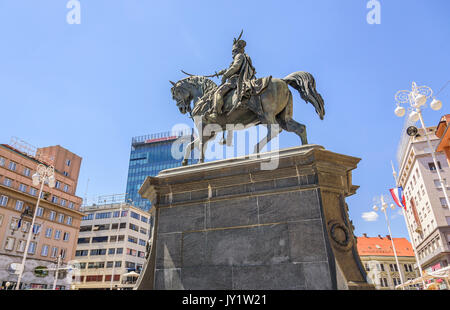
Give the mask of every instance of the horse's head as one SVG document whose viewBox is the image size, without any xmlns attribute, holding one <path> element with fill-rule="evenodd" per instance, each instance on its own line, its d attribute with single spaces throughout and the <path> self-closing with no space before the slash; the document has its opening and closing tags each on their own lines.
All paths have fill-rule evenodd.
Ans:
<svg viewBox="0 0 450 310">
<path fill-rule="evenodd" d="M 182 114 L 184 114 L 190 111 L 191 111 L 191 105 L 190 103 L 193 98 L 191 93 L 184 80 L 182 80 L 176 83 L 175 83 L 171 81 L 170 82 L 173 86 L 171 89 L 172 97 L 176 102 L 176 104 Z"/>
<path fill-rule="evenodd" d="M 215 90 L 217 86 L 214 82 L 210 80 L 205 77 L 199 76 L 191 76 L 176 82 L 169 81 L 173 86 L 171 89 L 172 97 L 176 102 L 179 109 L 182 114 L 184 114 L 191 111 L 191 101 L 194 101 L 193 105 L 195 106 L 196 102 L 205 94 Z"/>
</svg>

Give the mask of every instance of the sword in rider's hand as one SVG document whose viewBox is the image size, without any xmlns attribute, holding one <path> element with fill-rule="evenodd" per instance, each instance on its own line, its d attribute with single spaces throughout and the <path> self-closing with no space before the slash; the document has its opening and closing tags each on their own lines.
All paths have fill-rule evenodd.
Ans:
<svg viewBox="0 0 450 310">
<path fill-rule="evenodd" d="M 220 78 L 218 77 L 224 74 L 222 73 L 223 74 L 215 72 L 215 74 L 211 75 L 207 75 L 202 77 L 215 77 Z M 196 75 L 190 74 L 182 70 L 181 71 L 181 72 L 189 76 L 194 76 Z"/>
</svg>

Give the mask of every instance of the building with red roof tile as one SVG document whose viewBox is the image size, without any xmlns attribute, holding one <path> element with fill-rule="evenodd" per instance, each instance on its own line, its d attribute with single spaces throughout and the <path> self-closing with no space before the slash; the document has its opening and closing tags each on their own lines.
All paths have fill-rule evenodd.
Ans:
<svg viewBox="0 0 450 310">
<path fill-rule="evenodd" d="M 369 237 L 365 234 L 361 237 L 357 237 L 357 248 L 360 257 L 368 276 L 368 282 L 374 284 L 377 289 L 395 289 L 395 286 L 401 284 L 401 274 L 404 281 L 414 279 L 419 276 L 419 272 L 415 267 L 416 263 L 412 245 L 406 238 L 391 238 L 393 239 L 400 267 L 397 266 L 392 245 L 392 241 L 389 235 L 383 237 L 379 235 L 376 237 Z"/>
</svg>

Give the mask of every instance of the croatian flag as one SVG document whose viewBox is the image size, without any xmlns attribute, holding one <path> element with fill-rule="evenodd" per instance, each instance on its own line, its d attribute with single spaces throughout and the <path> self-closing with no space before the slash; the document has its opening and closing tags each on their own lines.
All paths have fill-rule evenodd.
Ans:
<svg viewBox="0 0 450 310">
<path fill-rule="evenodd" d="M 398 188 L 390 189 L 390 192 L 392 196 L 392 197 L 395 202 L 400 208 L 404 208 L 406 211 L 406 205 L 405 198 L 403 194 L 403 190 L 402 187 L 396 187 Z"/>
</svg>

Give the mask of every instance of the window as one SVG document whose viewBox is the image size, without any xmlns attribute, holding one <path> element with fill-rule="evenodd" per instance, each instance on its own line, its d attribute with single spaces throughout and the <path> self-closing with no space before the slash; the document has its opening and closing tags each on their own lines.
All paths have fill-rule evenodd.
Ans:
<svg viewBox="0 0 450 310">
<path fill-rule="evenodd" d="M 108 261 L 106 264 L 106 268 L 112 268 L 114 263 L 113 261 Z M 109 278 L 111 277 L 110 275 Z M 106 278 L 105 280 L 107 280 Z"/>
<path fill-rule="evenodd" d="M 116 242 L 117 240 L 117 236 L 110 236 L 110 240 L 108 241 L 112 242 Z"/>
<path fill-rule="evenodd" d="M 110 248 L 108 251 L 108 255 L 114 255 L 115 253 L 115 248 Z"/>
<path fill-rule="evenodd" d="M 116 254 L 122 254 L 123 252 L 123 248 L 117 248 L 116 250 Z"/>
<path fill-rule="evenodd" d="M 122 211 L 121 217 L 126 217 L 127 216 L 127 212 L 129 211 Z"/>
<path fill-rule="evenodd" d="M 145 223 L 148 223 L 148 218 L 143 216 L 141 216 L 141 221 Z"/>
<path fill-rule="evenodd" d="M 52 251 L 51 256 L 52 258 L 56 258 L 58 253 L 58 248 L 56 247 L 52 247 Z"/>
<path fill-rule="evenodd" d="M 120 223 L 119 229 L 120 228 L 121 229 L 126 228 L 126 223 Z"/>
<path fill-rule="evenodd" d="M 147 234 L 147 230 L 146 229 L 141 227 L 140 229 L 140 233 L 147 235 L 145 234 Z"/>
<path fill-rule="evenodd" d="M 80 232 L 90 231 L 92 230 L 92 226 L 90 225 L 86 226 L 80 226 Z"/>
<path fill-rule="evenodd" d="M 0 227 L 2 225 L 4 216 L 1 214 L 0 215 Z"/>
<path fill-rule="evenodd" d="M 137 243 L 137 238 L 130 236 L 128 238 L 128 242 L 135 243 Z"/>
<path fill-rule="evenodd" d="M 118 223 L 115 223 L 111 225 L 111 229 L 113 230 L 118 229 Z"/>
<path fill-rule="evenodd" d="M 16 163 L 11 161 L 9 164 L 9 167 L 8 168 L 13 171 L 17 170 L 16 169 Z"/>
<path fill-rule="evenodd" d="M 109 230 L 109 224 L 105 224 L 101 225 L 96 225 L 93 227 L 93 231 Z"/>
<path fill-rule="evenodd" d="M 73 202 L 69 202 L 68 208 L 69 207 L 70 209 L 74 209 L 74 205 Z"/>
<path fill-rule="evenodd" d="M 33 227 L 33 231 L 32 229 L 33 234 L 37 235 L 38 234 L 40 233 L 40 228 L 41 228 L 40 224 L 34 224 Z"/>
<path fill-rule="evenodd" d="M 52 234 L 52 228 L 47 228 L 46 230 L 45 237 L 50 238 L 51 238 Z"/>
<path fill-rule="evenodd" d="M 69 173 L 65 171 L 64 170 L 63 175 L 64 175 L 68 177 L 69 175 Z"/>
<path fill-rule="evenodd" d="M 129 228 L 133 230 L 138 232 L 139 231 L 139 227 L 131 223 L 129 223 Z"/>
<path fill-rule="evenodd" d="M 26 241 L 24 240 L 20 240 L 18 245 L 17 250 L 19 252 L 23 252 L 25 251 Z"/>
<path fill-rule="evenodd" d="M 125 264 L 125 267 L 128 268 L 135 268 L 136 266 L 137 265 L 133 262 L 128 262 L 128 260 Z"/>
<path fill-rule="evenodd" d="M 88 220 L 92 220 L 93 218 L 93 214 L 88 214 L 82 218 L 83 221 Z"/>
<path fill-rule="evenodd" d="M 400 279 L 398 278 L 393 278 L 393 281 L 394 287 L 401 284 Z"/>
<path fill-rule="evenodd" d="M 140 219 L 140 215 L 139 214 L 132 211 L 131 211 L 130 215 L 131 217 L 139 220 Z"/>
<path fill-rule="evenodd" d="M 138 252 L 137 256 L 141 258 L 145 258 L 145 252 L 142 251 L 138 251 Z"/>
<path fill-rule="evenodd" d="M 5 246 L 5 250 L 9 250 L 12 251 L 14 247 L 15 239 L 11 237 L 8 237 L 6 240 Z"/>
<path fill-rule="evenodd" d="M 440 198 L 439 197 L 440 201 L 442 207 L 447 207 L 446 199 L 444 198 Z"/>
<path fill-rule="evenodd" d="M 66 249 L 62 248 L 60 252 L 62 260 L 63 259 L 66 257 Z"/>
<path fill-rule="evenodd" d="M 69 241 L 69 236 L 71 235 L 67 232 L 64 232 L 63 239 L 65 241 Z"/>
<path fill-rule="evenodd" d="M 90 255 L 105 255 L 106 253 L 106 249 L 95 249 L 90 251 Z"/>
<path fill-rule="evenodd" d="M 61 235 L 61 231 L 59 230 L 55 230 L 55 234 L 54 238 L 55 240 L 59 240 Z"/>
<path fill-rule="evenodd" d="M 66 224 L 68 225 L 72 225 L 72 221 L 73 221 L 72 217 L 68 216 L 66 220 Z"/>
<path fill-rule="evenodd" d="M 12 185 L 12 180 L 8 178 L 5 177 L 3 183 L 5 186 L 11 187 Z"/>
<path fill-rule="evenodd" d="M 113 214 L 114 219 L 115 218 L 119 217 L 120 213 L 120 211 L 114 211 Z"/>
<path fill-rule="evenodd" d="M 56 189 L 60 189 L 61 187 L 61 182 L 60 181 L 56 181 L 55 183 L 55 187 Z"/>
<path fill-rule="evenodd" d="M 99 237 L 93 237 L 92 239 L 92 243 L 98 243 L 107 242 L 108 240 L 108 236 L 103 236 Z"/>
<path fill-rule="evenodd" d="M 123 235 L 119 235 L 117 241 L 119 242 L 124 241 L 124 237 L 126 236 Z"/>
<path fill-rule="evenodd" d="M 29 243 L 28 254 L 35 254 L 36 248 L 36 242 L 31 242 Z"/>
<path fill-rule="evenodd" d="M 66 205 L 66 200 L 62 199 L 61 198 L 61 203 L 60 201 L 61 206 L 65 207 Z"/>
<path fill-rule="evenodd" d="M 429 169 L 432 171 L 436 170 L 436 166 L 435 166 L 434 162 L 430 162 L 432 163 L 428 163 Z M 437 163 L 438 164 L 438 168 L 441 169 L 442 169 L 441 166 L 440 161 L 439 160 Z"/>
<path fill-rule="evenodd" d="M 22 211 L 23 207 L 23 201 L 16 200 L 18 201 L 16 201 L 15 210 L 19 211 Z"/>
<path fill-rule="evenodd" d="M 80 244 L 90 243 L 90 238 L 85 237 L 83 238 L 78 238 L 78 239 L 77 243 Z"/>
<path fill-rule="evenodd" d="M 68 185 L 64 185 L 63 190 L 64 192 L 68 192 L 69 190 L 69 186 Z"/>
<path fill-rule="evenodd" d="M 30 187 L 29 193 L 31 194 L 29 195 L 36 196 L 37 196 L 37 189 Z"/>
<path fill-rule="evenodd" d="M 127 248 L 126 254 L 129 255 L 133 256 L 137 256 L 137 252 L 136 250 Z"/>
<path fill-rule="evenodd" d="M 3 195 L 1 196 L 0 197 L 0 206 L 7 206 L 8 198 L 8 197 Z"/>
<path fill-rule="evenodd" d="M 4 166 L 5 164 L 5 159 L 2 157 L 0 157 L 0 166 Z"/>
<path fill-rule="evenodd" d="M 122 261 L 116 261 L 115 264 L 116 269 L 117 267 L 121 267 L 122 265 Z"/>
<path fill-rule="evenodd" d="M 144 246 L 146 245 L 146 241 L 141 239 L 139 239 L 139 245 Z M 368 268 L 367 270 L 369 270 Z"/>
<path fill-rule="evenodd" d="M 69 166 L 70 166 L 71 162 L 68 158 L 66 161 L 66 165 Z"/>
<path fill-rule="evenodd" d="M 49 246 L 47 245 L 43 245 L 41 251 L 41 256 L 42 256 L 46 257 L 48 254 Z"/>
<path fill-rule="evenodd" d="M 37 211 L 36 215 L 40 217 L 42 217 L 44 212 L 44 209 L 42 207 L 38 207 L 37 210 Z"/>
<path fill-rule="evenodd" d="M 50 211 L 49 218 L 51 221 L 54 221 L 56 217 L 56 212 L 54 211 Z"/>
<path fill-rule="evenodd" d="M 386 278 L 380 278 L 380 283 L 381 287 L 388 287 L 388 283 Z"/>
<path fill-rule="evenodd" d="M 111 212 L 105 212 L 101 213 L 96 213 L 95 218 L 98 219 L 103 219 L 110 218 L 111 216 Z"/>
<path fill-rule="evenodd" d="M 54 196 L 52 196 L 51 202 L 56 203 L 54 204 L 58 203 L 58 197 Z"/>
<path fill-rule="evenodd" d="M 27 190 L 27 186 L 24 184 L 20 184 L 19 186 L 19 190 L 23 192 L 26 192 Z"/>
<path fill-rule="evenodd" d="M 25 167 L 23 171 L 23 174 L 26 176 L 30 176 L 31 170 L 29 168 Z"/>
<path fill-rule="evenodd" d="M 78 250 L 75 252 L 75 256 L 88 256 L 88 250 Z"/>
<path fill-rule="evenodd" d="M 59 214 L 58 217 L 58 221 L 59 223 L 63 223 L 64 221 L 64 214 Z"/>
<path fill-rule="evenodd" d="M 103 275 L 90 275 L 86 276 L 86 282 L 102 282 L 103 280 Z"/>
</svg>

